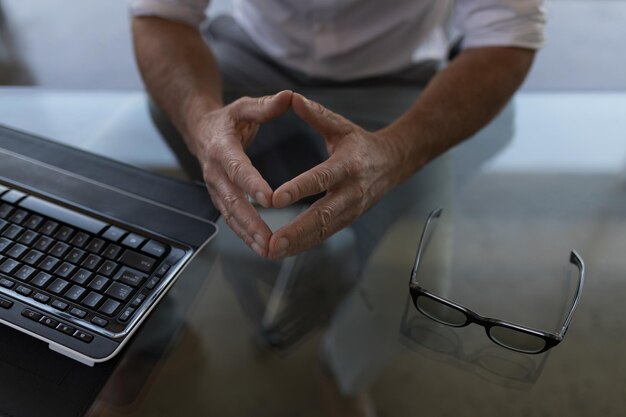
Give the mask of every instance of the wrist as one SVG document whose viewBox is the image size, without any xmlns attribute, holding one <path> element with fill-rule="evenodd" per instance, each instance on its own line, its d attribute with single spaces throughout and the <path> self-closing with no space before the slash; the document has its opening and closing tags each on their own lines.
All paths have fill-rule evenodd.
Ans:
<svg viewBox="0 0 626 417">
<path fill-rule="evenodd" d="M 182 115 L 184 126 L 183 131 L 186 143 L 192 154 L 197 157 L 200 149 L 199 142 L 205 138 L 208 131 L 210 131 L 218 112 L 223 108 L 222 102 L 209 97 L 200 97 L 189 100 L 183 107 L 183 111 Z"/>
<path fill-rule="evenodd" d="M 407 178 L 419 170 L 437 156 L 434 144 L 433 136 L 433 130 L 424 124 L 413 121 L 405 120 L 401 118 L 376 133 L 380 135 L 390 144 L 402 168 L 401 176 L 403 180 Z"/>
</svg>

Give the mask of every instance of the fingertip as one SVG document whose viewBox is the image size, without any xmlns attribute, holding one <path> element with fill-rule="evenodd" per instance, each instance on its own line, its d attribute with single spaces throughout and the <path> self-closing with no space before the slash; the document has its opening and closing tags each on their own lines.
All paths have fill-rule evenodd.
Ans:
<svg viewBox="0 0 626 417">
<path fill-rule="evenodd" d="M 293 203 L 293 194 L 288 191 L 280 191 L 282 192 L 274 193 L 273 198 L 273 206 L 276 208 L 283 208 Z"/>
<path fill-rule="evenodd" d="M 268 251 L 268 256 L 273 259 L 278 259 L 286 257 L 290 246 L 290 241 L 285 237 L 279 237 L 274 234 L 270 240 Z"/>
<path fill-rule="evenodd" d="M 254 197 L 257 203 L 261 205 L 261 206 L 265 208 L 270 208 L 271 206 L 271 202 L 270 204 L 272 197 L 268 198 L 265 193 L 259 191 L 259 192 L 256 193 Z"/>
</svg>

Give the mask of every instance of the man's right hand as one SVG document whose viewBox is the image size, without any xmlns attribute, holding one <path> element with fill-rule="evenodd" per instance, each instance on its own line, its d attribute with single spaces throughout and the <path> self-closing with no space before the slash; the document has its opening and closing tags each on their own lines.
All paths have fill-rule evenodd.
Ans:
<svg viewBox="0 0 626 417">
<path fill-rule="evenodd" d="M 254 138 L 260 125 L 285 113 L 291 105 L 292 91 L 283 91 L 274 95 L 257 98 L 243 97 L 223 107 L 208 113 L 197 119 L 197 123 L 189 132 L 192 151 L 200 162 L 208 191 L 214 204 L 232 230 L 252 249 L 261 256 L 266 257 L 268 253 L 269 242 L 272 232 L 246 197 L 250 196 L 263 207 L 271 207 L 273 190 L 254 167 L 244 151 Z"/>
</svg>

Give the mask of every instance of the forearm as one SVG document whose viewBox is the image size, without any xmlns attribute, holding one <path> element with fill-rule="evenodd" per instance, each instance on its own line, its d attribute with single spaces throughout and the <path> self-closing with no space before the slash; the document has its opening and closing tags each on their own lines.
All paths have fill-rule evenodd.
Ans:
<svg viewBox="0 0 626 417">
<path fill-rule="evenodd" d="M 503 107 L 522 83 L 532 64 L 535 52 L 529 49 L 495 47 L 465 50 L 430 82 L 414 105 L 404 114 L 381 132 L 391 136 L 405 159 L 404 164 L 407 170 L 400 176 L 404 179 L 447 150 L 475 133 L 491 120 Z"/>
<path fill-rule="evenodd" d="M 221 82 L 217 65 L 211 52 L 198 31 L 187 25 L 155 17 L 134 17 L 132 23 L 134 47 L 138 65 L 147 89 L 152 97 L 183 135 L 192 152 L 196 153 L 194 139 L 198 135 L 196 131 L 201 125 L 200 120 L 207 113 L 223 106 Z"/>
</svg>

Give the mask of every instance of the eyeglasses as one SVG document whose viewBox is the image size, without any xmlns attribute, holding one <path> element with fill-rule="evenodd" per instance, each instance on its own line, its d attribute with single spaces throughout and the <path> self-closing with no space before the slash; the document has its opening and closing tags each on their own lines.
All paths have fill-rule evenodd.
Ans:
<svg viewBox="0 0 626 417">
<path fill-rule="evenodd" d="M 563 339 L 568 328 L 575 310 L 580 300 L 584 281 L 584 262 L 576 251 L 571 251 L 570 262 L 578 268 L 578 284 L 573 303 L 560 332 L 556 333 L 546 332 L 506 321 L 481 316 L 465 307 L 442 297 L 438 296 L 418 285 L 416 277 L 424 248 L 427 234 L 434 220 L 441 216 L 443 210 L 439 208 L 431 212 L 428 217 L 421 236 L 409 284 L 410 292 L 414 304 L 418 311 L 433 320 L 442 324 L 454 327 L 464 327 L 470 324 L 475 323 L 484 327 L 489 338 L 498 345 L 519 352 L 527 354 L 538 354 L 546 351 L 560 343 Z"/>
</svg>

